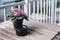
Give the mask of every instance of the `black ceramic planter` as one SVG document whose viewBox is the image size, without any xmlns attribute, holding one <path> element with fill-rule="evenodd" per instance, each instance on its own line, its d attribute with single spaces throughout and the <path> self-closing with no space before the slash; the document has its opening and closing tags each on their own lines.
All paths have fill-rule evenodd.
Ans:
<svg viewBox="0 0 60 40">
<path fill-rule="evenodd" d="M 28 34 L 27 26 L 24 26 L 24 27 L 20 29 L 16 29 L 16 35 L 20 36 L 24 36 Z"/>
<path fill-rule="evenodd" d="M 14 28 L 16 32 L 16 35 L 20 36 L 24 36 L 28 34 L 28 30 L 26 29 L 28 29 L 26 25 L 23 25 L 23 20 L 21 19 L 22 20 L 17 20 L 13 22 Z"/>
<path fill-rule="evenodd" d="M 17 19 L 17 20 L 13 22 L 14 28 L 14 29 L 18 29 L 22 28 L 23 23 L 23 19 L 18 20 L 20 19 Z"/>
</svg>

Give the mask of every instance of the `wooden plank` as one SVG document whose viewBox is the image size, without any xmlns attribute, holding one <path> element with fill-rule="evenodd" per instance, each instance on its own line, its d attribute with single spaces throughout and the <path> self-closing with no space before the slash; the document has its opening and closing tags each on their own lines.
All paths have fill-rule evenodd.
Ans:
<svg viewBox="0 0 60 40">
<path fill-rule="evenodd" d="M 44 29 L 38 28 L 37 30 L 33 30 L 32 36 L 33 35 L 34 35 L 38 37 L 42 37 L 46 39 L 46 38 L 51 39 L 52 39 L 52 36 L 53 38 L 56 33 L 52 31 Z M 14 30 L 12 29 L 10 29 L 8 30 L 14 32 Z M 33 27 L 32 29 L 34 29 Z"/>
<path fill-rule="evenodd" d="M 44 39 L 44 40 L 47 40 L 47 38 L 46 37 L 44 37 L 44 35 L 42 35 L 34 31 L 32 31 L 32 33 L 30 35 L 25 36 L 27 38 L 31 39 L 31 40 L 36 40 L 36 39 Z M 7 30 L 11 32 L 14 32 L 13 28 L 11 31 L 10 29 Z M 31 31 L 31 30 L 30 31 Z"/>
<path fill-rule="evenodd" d="M 7 39 L 12 40 L 17 40 L 13 38 L 0 31 L 0 38 L 3 38 L 5 40 L 9 40 Z"/>
<path fill-rule="evenodd" d="M 0 37 L 0 40 L 4 40 L 4 39 Z"/>
<path fill-rule="evenodd" d="M 41 33 L 43 37 L 46 37 L 52 39 L 52 37 L 54 37 L 55 34 L 57 33 L 53 31 L 48 30 L 43 28 L 38 28 L 38 29 L 34 30 L 34 28 L 30 28 L 33 29 L 34 31 L 33 31 L 35 34 L 38 34 L 39 36 L 41 36 Z M 9 29 L 12 33 L 14 30 L 13 29 Z M 35 27 L 36 28 L 36 27 Z"/>
<path fill-rule="evenodd" d="M 15 34 L 15 31 L 12 32 L 5 29 L 1 29 L 1 33 L 2 31 L 6 34 L 9 34 L 6 36 L 11 35 L 8 37 L 12 37 L 13 39 L 20 40 L 27 40 L 27 38 L 18 36 Z M 28 40 L 30 40 L 29 38 Z"/>
<path fill-rule="evenodd" d="M 47 36 L 49 38 L 55 37 L 53 36 L 57 33 L 55 32 L 47 29 L 41 28 L 37 28 L 39 29 L 34 30 L 34 28 L 31 28 L 35 31 L 33 32 L 37 32 L 34 34 L 38 33 L 41 37 L 40 33 L 41 34 L 42 34 L 44 35 L 41 35 L 46 37 Z M 12 31 L 11 32 L 15 31 L 12 29 L 8 29 Z M 36 27 L 35 26 L 35 28 L 36 28 Z"/>
<path fill-rule="evenodd" d="M 38 21 L 31 20 L 28 22 L 27 21 L 24 21 L 24 23 L 23 24 L 27 25 L 27 26 L 35 26 L 35 27 L 41 27 L 41 28 L 44 28 L 56 32 L 60 31 L 60 27 L 59 26 L 53 25 L 52 24 L 44 23 Z M 28 24 L 28 25 L 27 24 Z"/>
</svg>

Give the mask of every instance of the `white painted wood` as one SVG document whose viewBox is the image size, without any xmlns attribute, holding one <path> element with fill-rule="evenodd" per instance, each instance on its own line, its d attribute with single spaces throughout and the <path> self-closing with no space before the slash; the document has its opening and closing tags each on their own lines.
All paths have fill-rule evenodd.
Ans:
<svg viewBox="0 0 60 40">
<path fill-rule="evenodd" d="M 51 24 L 53 24 L 54 20 L 53 21 L 54 17 L 54 0 L 51 0 Z"/>
<path fill-rule="evenodd" d="M 3 5 L 0 6 L 0 9 L 2 9 L 6 7 L 10 7 L 14 5 L 23 4 L 25 4 L 25 1 L 20 2 L 14 3 Z"/>
<path fill-rule="evenodd" d="M 40 7 L 41 15 L 41 23 L 42 21 L 42 0 L 40 0 L 40 5 L 41 3 Z"/>
<path fill-rule="evenodd" d="M 33 3 L 33 21 L 35 18 L 35 0 Z"/>
<path fill-rule="evenodd" d="M 44 1 L 43 0 L 31 0 L 30 2 L 29 0 L 25 0 L 26 1 L 18 2 L 18 3 L 12 3 L 12 4 L 2 5 L 2 6 L 0 6 L 0 9 L 4 9 L 4 21 L 6 21 L 6 12 L 5 12 L 7 7 L 11 7 L 12 10 L 14 5 L 18 5 L 18 8 L 20 8 L 20 4 L 22 4 L 22 7 L 24 7 L 24 8 L 22 8 L 29 17 L 29 21 L 31 19 L 31 2 L 33 2 L 33 16 L 32 16 L 33 17 L 33 20 L 37 19 L 37 21 L 40 20 L 42 22 L 42 19 L 44 23 L 46 19 L 46 23 L 48 23 L 49 20 L 49 23 L 53 24 L 54 23 L 54 24 L 57 24 L 56 21 L 58 19 L 56 18 L 57 14 L 56 13 L 57 11 L 60 11 L 60 9 L 58 10 L 56 9 L 57 8 L 57 0 L 46 0 L 46 3 L 45 0 Z M 35 5 L 35 1 L 37 1 L 37 9 L 35 8 L 36 5 Z M 46 5 L 46 10 L 47 10 L 46 12 L 46 14 L 45 14 L 45 5 Z M 59 23 L 60 23 L 60 14 L 59 14 Z M 35 14 L 35 10 L 37 10 L 37 13 Z M 40 14 L 39 14 L 39 9 L 40 9 Z M 43 14 L 42 11 L 44 11 Z M 39 19 L 39 17 L 42 17 Z M 55 4 L 54 4 L 55 1 Z M 25 4 L 23 5 L 23 4 Z M 49 6 L 49 8 L 48 7 Z M 44 8 L 42 9 L 42 8 Z M 48 9 L 50 9 L 48 10 Z M 48 11 L 50 11 L 48 12 Z M 49 14 L 49 16 L 48 15 Z M 45 15 L 43 16 L 43 15 Z M 52 15 L 50 16 L 50 15 Z M 35 16 L 37 16 L 35 17 Z M 42 1 L 43 1 L 43 2 Z M 55 9 L 54 9 L 55 8 Z M 55 14 L 54 13 L 55 13 Z"/>
<path fill-rule="evenodd" d="M 29 2 L 37 1 L 41 1 L 39 0 L 29 0 Z"/>
<path fill-rule="evenodd" d="M 18 5 L 19 10 L 20 9 L 20 5 Z"/>
<path fill-rule="evenodd" d="M 29 1 L 29 21 L 31 18 L 31 3 Z"/>
<path fill-rule="evenodd" d="M 45 18 L 45 0 L 44 1 L 44 18 Z M 43 20 L 44 23 L 46 19 L 44 19 Z"/>
<path fill-rule="evenodd" d="M 6 8 L 4 8 L 4 23 L 6 20 Z"/>
<path fill-rule="evenodd" d="M 27 16 L 28 15 L 29 17 L 28 13 L 29 15 L 29 0 L 25 0 L 24 10 Z"/>
<path fill-rule="evenodd" d="M 48 23 L 48 18 L 50 17 L 48 16 L 48 0 L 46 0 L 46 23 Z M 47 17 L 48 17 L 48 18 Z"/>
<path fill-rule="evenodd" d="M 39 1 L 37 1 L 37 22 L 39 19 Z"/>
<path fill-rule="evenodd" d="M 11 9 L 13 9 L 13 6 L 11 6 Z"/>
<path fill-rule="evenodd" d="M 50 17 L 51 11 L 51 0 L 49 0 L 49 23 L 51 23 L 51 19 L 50 21 L 51 15 Z"/>
<path fill-rule="evenodd" d="M 60 9 L 59 11 L 59 25 L 60 23 Z"/>
<path fill-rule="evenodd" d="M 56 24 L 56 12 L 57 4 L 57 0 L 55 0 L 55 26 Z"/>
</svg>

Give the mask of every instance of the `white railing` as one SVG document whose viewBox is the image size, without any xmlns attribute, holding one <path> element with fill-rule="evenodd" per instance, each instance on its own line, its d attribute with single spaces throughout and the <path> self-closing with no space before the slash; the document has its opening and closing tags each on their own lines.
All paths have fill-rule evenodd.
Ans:
<svg viewBox="0 0 60 40">
<path fill-rule="evenodd" d="M 57 8 L 57 0 L 33 0 L 33 1 L 29 1 L 29 19 L 37 20 L 38 21 L 47 23 L 54 24 L 55 25 L 60 24 L 60 13 L 59 14 L 56 12 L 60 12 L 60 9 L 60 8 Z M 31 8 L 32 10 L 33 8 L 33 12 L 31 12 Z M 34 7 L 32 8 L 31 6 L 32 6 Z M 32 4 L 30 3 L 32 2 Z M 37 11 L 37 12 L 36 13 L 36 11 Z M 39 13 L 39 11 L 40 11 L 40 12 Z M 59 16 L 58 17 L 58 15 L 59 15 Z"/>
<path fill-rule="evenodd" d="M 13 3 L 12 4 L 2 5 L 2 6 L 0 6 L 0 9 L 3 9 L 4 10 L 4 21 L 6 21 L 6 9 L 8 6 L 9 8 L 14 8 L 15 5 L 17 5 L 20 9 L 22 5 L 22 8 L 29 17 L 29 20 L 36 20 L 36 21 L 45 22 L 45 23 L 55 24 L 55 25 L 60 24 L 60 13 L 59 14 L 57 13 L 58 11 L 60 12 L 60 8 L 57 8 L 57 0 L 26 0 L 21 2 Z M 59 16 L 58 16 L 59 15 Z M 58 19 L 57 18 L 58 18 Z M 58 23 L 57 23 L 58 22 Z"/>
</svg>

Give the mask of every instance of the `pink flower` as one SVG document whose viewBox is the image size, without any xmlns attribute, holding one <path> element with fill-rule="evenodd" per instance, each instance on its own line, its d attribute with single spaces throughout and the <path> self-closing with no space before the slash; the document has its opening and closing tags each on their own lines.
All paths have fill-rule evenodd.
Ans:
<svg viewBox="0 0 60 40">
<path fill-rule="evenodd" d="M 24 12 L 24 11 L 18 8 L 15 8 L 10 11 L 12 12 L 14 16 L 18 16 L 25 13 Z"/>
<path fill-rule="evenodd" d="M 15 12 L 12 14 L 15 16 L 19 15 Z"/>
</svg>

